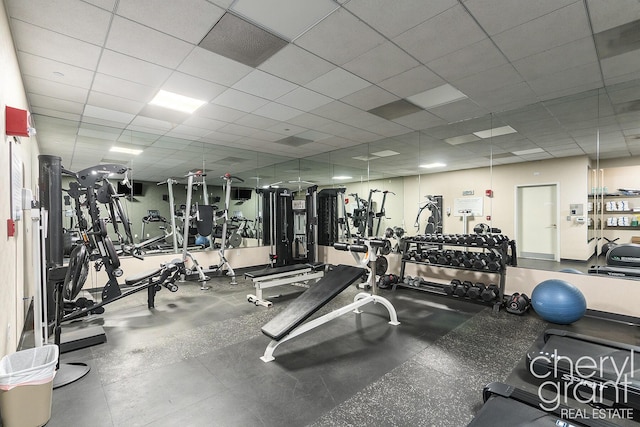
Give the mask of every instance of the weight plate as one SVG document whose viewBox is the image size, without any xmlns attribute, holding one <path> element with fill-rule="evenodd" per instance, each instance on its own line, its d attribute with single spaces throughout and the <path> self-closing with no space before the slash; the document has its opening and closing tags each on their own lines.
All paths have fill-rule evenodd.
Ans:
<svg viewBox="0 0 640 427">
<path fill-rule="evenodd" d="M 228 241 L 228 246 L 235 248 L 239 247 L 242 243 L 242 238 L 239 234 L 235 233 L 233 233 L 229 236 Z"/>
</svg>

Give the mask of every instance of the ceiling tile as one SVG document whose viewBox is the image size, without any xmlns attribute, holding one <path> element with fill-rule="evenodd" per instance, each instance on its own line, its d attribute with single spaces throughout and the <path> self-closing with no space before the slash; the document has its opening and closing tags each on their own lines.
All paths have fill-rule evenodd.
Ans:
<svg viewBox="0 0 640 427">
<path fill-rule="evenodd" d="M 265 61 L 257 68 L 297 84 L 303 85 L 335 68 L 332 64 L 292 44 L 290 44 Z"/>
<path fill-rule="evenodd" d="M 155 105 L 148 104 L 143 107 L 139 113 L 140 116 L 148 117 L 151 118 L 172 123 L 173 125 L 181 123 L 191 115 L 181 111 L 174 110 L 159 106 Z"/>
<path fill-rule="evenodd" d="M 266 129 L 279 123 L 278 121 L 261 116 L 253 114 L 247 114 L 233 122 L 239 125 L 251 127 L 257 129 Z"/>
<path fill-rule="evenodd" d="M 400 98 L 377 86 L 372 85 L 340 99 L 343 102 L 364 110 L 369 110 L 400 99 Z"/>
<path fill-rule="evenodd" d="M 393 120 L 394 122 L 411 129 L 416 130 L 428 129 L 429 128 L 441 125 L 448 123 L 441 118 L 434 115 L 426 111 L 421 111 L 409 115 L 398 118 Z"/>
<path fill-rule="evenodd" d="M 119 123 L 123 123 L 127 124 L 131 122 L 135 116 L 134 114 L 125 113 L 120 111 L 103 108 L 91 105 L 86 105 L 84 109 L 83 116 L 102 119 L 111 121 Z"/>
<path fill-rule="evenodd" d="M 299 86 L 280 78 L 259 70 L 254 70 L 233 85 L 232 88 L 241 91 L 255 95 L 270 100 L 274 100 L 293 90 Z"/>
<path fill-rule="evenodd" d="M 457 101 L 428 110 L 433 114 L 449 122 L 450 123 L 482 116 L 488 113 L 488 110 L 479 106 L 469 99 L 466 99 Z"/>
<path fill-rule="evenodd" d="M 285 0 L 271 0 L 267 2 L 259 0 L 239 0 L 232 3 L 231 10 L 255 23 L 276 33 L 291 41 L 331 13 L 339 7 L 336 3 L 330 0 L 299 0 L 292 2 Z"/>
<path fill-rule="evenodd" d="M 348 12 L 342 8 L 333 13 L 295 41 L 295 44 L 337 65 L 341 65 L 362 54 L 384 42 L 384 38 Z"/>
<path fill-rule="evenodd" d="M 178 71 L 226 86 L 231 86 L 251 71 L 251 67 L 245 65 L 204 49 L 196 47 L 177 69 Z"/>
<path fill-rule="evenodd" d="M 35 77 L 25 76 L 24 79 L 25 88 L 28 93 L 33 93 L 61 99 L 81 103 L 85 103 L 89 91 L 87 89 L 71 86 L 53 81 Z"/>
<path fill-rule="evenodd" d="M 19 62 L 24 71 L 24 75 L 36 77 L 86 89 L 90 88 L 93 75 L 91 71 L 78 67 L 25 53 L 19 51 L 18 56 Z"/>
<path fill-rule="evenodd" d="M 399 46 L 424 63 L 431 61 L 486 38 L 485 34 L 478 25 L 462 6 L 455 6 L 432 18 L 414 27 L 393 39 Z M 430 42 L 425 43 L 426 39 Z"/>
<path fill-rule="evenodd" d="M 191 97 L 197 99 L 208 101 L 213 99 L 228 89 L 224 86 L 179 72 L 173 72 L 166 82 L 162 85 L 162 89 L 185 96 Z"/>
<path fill-rule="evenodd" d="M 287 41 L 242 18 L 227 12 L 214 26 L 198 45 L 202 48 L 251 67 L 256 67 L 287 45 Z"/>
<path fill-rule="evenodd" d="M 193 44 L 199 43 L 224 13 L 224 9 L 204 0 L 186 0 L 178 2 L 169 2 L 159 7 L 155 0 L 119 0 L 117 14 L 179 38 Z"/>
<path fill-rule="evenodd" d="M 636 50 L 619 55 L 601 60 L 602 71 L 605 79 L 610 80 L 616 77 L 623 76 L 630 76 L 635 75 L 635 79 L 639 76 L 640 68 L 640 50 Z"/>
<path fill-rule="evenodd" d="M 19 51 L 26 52 L 31 54 L 67 64 L 88 69 L 95 69 L 101 52 L 101 47 L 51 31 L 17 20 L 12 20 L 12 27 L 13 36 L 16 41 L 16 46 Z"/>
<path fill-rule="evenodd" d="M 135 101 L 134 101 L 100 92 L 92 91 L 87 100 L 86 99 L 87 104 L 99 107 L 123 112 L 136 115 L 147 104 Z"/>
<path fill-rule="evenodd" d="M 259 115 L 276 120 L 283 121 L 289 120 L 303 113 L 302 111 L 274 102 L 271 102 L 255 110 L 253 113 Z"/>
<path fill-rule="evenodd" d="M 145 117 L 139 115 L 135 117 L 127 128 L 134 130 L 140 129 L 141 132 L 159 133 L 163 134 L 167 131 L 171 130 L 174 125 L 170 122 L 165 121 L 156 119 L 149 117 Z"/>
<path fill-rule="evenodd" d="M 495 46 L 492 41 L 487 38 L 427 63 L 427 67 L 436 73 L 444 79 L 451 82 L 500 65 L 504 64 L 508 61 L 504 56 Z"/>
<path fill-rule="evenodd" d="M 248 113 L 235 109 L 213 104 L 209 103 L 201 107 L 193 113 L 193 116 L 198 117 L 202 117 L 211 119 L 218 120 L 225 122 L 234 122 Z"/>
<path fill-rule="evenodd" d="M 527 80 L 532 80 L 570 68 L 588 63 L 591 63 L 598 60 L 592 37 L 587 37 L 527 57 L 513 62 L 513 65 L 523 78 Z"/>
<path fill-rule="evenodd" d="M 380 82 L 378 86 L 401 98 L 405 98 L 410 96 L 441 85 L 445 83 L 442 79 L 424 66 L 420 66 Z"/>
<path fill-rule="evenodd" d="M 53 110 L 59 110 L 63 112 L 77 114 L 81 114 L 83 109 L 83 104 L 66 100 L 51 97 L 37 94 L 31 94 L 29 97 L 31 106 L 38 107 Z"/>
<path fill-rule="evenodd" d="M 58 0 L 54 2 L 46 0 L 35 0 L 27 2 L 22 0 L 12 0 L 6 2 L 12 17 L 73 38 L 97 45 L 101 45 L 106 36 L 111 19 L 111 13 L 87 3 L 70 0 Z"/>
<path fill-rule="evenodd" d="M 577 2 L 563 8 L 518 26 L 494 36 L 493 39 L 497 45 L 508 58 L 513 61 L 580 39 L 591 36 L 590 28 L 585 9 L 582 2 Z"/>
<path fill-rule="evenodd" d="M 171 131 L 167 132 L 166 136 L 172 137 L 185 138 L 190 139 L 194 137 L 202 137 L 210 133 L 210 130 L 180 124 L 174 127 Z"/>
<path fill-rule="evenodd" d="M 199 117 L 192 115 L 184 120 L 182 124 L 193 127 L 204 129 L 211 131 L 217 130 L 223 126 L 227 124 L 227 122 L 212 119 L 203 117 Z"/>
<path fill-rule="evenodd" d="M 617 0 L 614 8 L 609 0 L 587 0 L 587 4 L 594 33 L 596 33 L 640 19 L 640 8 L 636 0 Z"/>
<path fill-rule="evenodd" d="M 92 90 L 144 103 L 148 103 L 155 95 L 157 91 L 156 89 L 145 85 L 100 73 L 96 73 L 92 86 Z"/>
<path fill-rule="evenodd" d="M 333 70 L 317 78 L 305 85 L 306 87 L 315 91 L 333 98 L 338 99 L 358 91 L 370 85 L 370 83 L 340 68 L 334 68 Z"/>
<path fill-rule="evenodd" d="M 577 87 L 582 85 L 601 81 L 600 70 L 599 66 L 597 62 L 583 65 L 566 70 L 534 80 L 529 82 L 533 91 L 539 96 L 558 94 L 561 90 L 573 87 Z"/>
<path fill-rule="evenodd" d="M 154 86 L 158 86 L 164 82 L 170 74 L 171 70 L 145 61 L 108 50 L 104 50 L 102 55 L 100 61 L 97 71 L 101 73 L 138 83 Z"/>
<path fill-rule="evenodd" d="M 376 83 L 406 71 L 414 68 L 420 64 L 417 61 L 390 42 L 386 42 L 372 49 L 343 65 L 343 68 L 373 83 Z"/>
<path fill-rule="evenodd" d="M 277 99 L 277 102 L 299 110 L 307 112 L 333 101 L 333 99 L 302 87 L 296 89 Z"/>
<path fill-rule="evenodd" d="M 467 95 L 475 90 L 479 88 L 484 92 L 512 85 L 523 81 L 521 77 L 511 64 L 504 64 L 456 81 L 452 84 L 458 89 Z"/>
<path fill-rule="evenodd" d="M 115 16 L 112 22 L 108 37 L 105 46 L 108 49 L 146 61 L 166 67 L 171 68 L 177 67 L 191 51 L 194 46 L 184 41 L 121 17 Z"/>
<path fill-rule="evenodd" d="M 247 112 L 252 112 L 258 108 L 268 103 L 268 100 L 233 89 L 228 89 L 223 93 L 212 101 L 214 104 Z"/>
<path fill-rule="evenodd" d="M 464 5 L 471 13 L 489 35 L 494 35 L 547 14 L 575 2 L 577 0 L 541 0 L 537 1 L 519 0 L 513 0 L 506 3 L 500 0 L 464 0 Z"/>
<path fill-rule="evenodd" d="M 61 111 L 55 109 L 51 109 L 47 108 L 34 106 L 32 104 L 30 113 L 34 116 L 38 115 L 41 117 L 47 117 L 66 120 L 66 121 L 77 122 L 81 119 L 81 113 L 73 113 Z M 43 140 L 43 136 L 39 134 L 38 141 Z M 57 133 L 53 134 L 57 136 Z"/>
</svg>

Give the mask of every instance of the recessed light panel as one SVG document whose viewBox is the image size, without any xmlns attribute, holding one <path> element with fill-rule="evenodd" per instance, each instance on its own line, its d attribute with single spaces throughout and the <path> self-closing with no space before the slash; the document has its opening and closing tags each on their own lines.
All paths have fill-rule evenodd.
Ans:
<svg viewBox="0 0 640 427">
<path fill-rule="evenodd" d="M 457 145 L 471 142 L 480 140 L 480 138 L 472 134 L 467 134 L 469 135 L 463 135 L 455 137 L 447 138 L 444 141 L 451 145 Z"/>
<path fill-rule="evenodd" d="M 473 134 L 480 138 L 486 139 L 489 138 L 508 134 L 517 133 L 517 131 L 510 126 L 501 127 L 475 132 Z"/>
<path fill-rule="evenodd" d="M 465 94 L 448 84 L 446 84 L 441 86 L 416 94 L 406 98 L 410 102 L 423 108 L 428 109 L 451 103 L 455 101 L 468 98 Z"/>
<path fill-rule="evenodd" d="M 546 152 L 541 148 L 536 148 L 532 149 L 516 151 L 512 152 L 513 155 L 519 156 L 533 154 L 541 153 Z"/>
<path fill-rule="evenodd" d="M 160 90 L 156 96 L 148 103 L 170 109 L 188 113 L 192 113 L 207 102 L 205 101 L 196 99 L 163 90 Z"/>
<path fill-rule="evenodd" d="M 396 155 L 401 154 L 392 150 L 384 150 L 382 151 L 371 153 L 372 155 L 380 157 L 387 157 Z"/>
<path fill-rule="evenodd" d="M 351 157 L 354 159 L 364 161 L 368 161 L 380 158 L 377 156 L 363 156 L 365 155 L 361 156 Z"/>
<path fill-rule="evenodd" d="M 331 178 L 334 180 L 343 180 L 352 179 L 352 176 L 347 176 L 339 175 L 341 176 L 335 176 Z"/>
<path fill-rule="evenodd" d="M 445 167 L 446 165 L 447 164 L 435 162 L 437 163 L 433 163 L 420 165 L 421 168 L 430 169 L 434 168 Z"/>
<path fill-rule="evenodd" d="M 140 149 L 134 149 L 123 147 L 113 146 L 110 150 L 111 152 L 126 153 L 124 154 L 138 155 L 140 154 L 144 151 Z"/>
</svg>

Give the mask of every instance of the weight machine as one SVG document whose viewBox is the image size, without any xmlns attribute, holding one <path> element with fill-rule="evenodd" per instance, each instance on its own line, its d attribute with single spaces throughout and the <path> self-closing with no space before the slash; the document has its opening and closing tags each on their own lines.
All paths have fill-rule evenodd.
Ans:
<svg viewBox="0 0 640 427">
<path fill-rule="evenodd" d="M 427 201 L 419 207 L 414 226 L 419 229 L 420 227 L 420 216 L 425 209 L 428 209 L 431 213 L 428 219 L 424 234 L 438 234 L 442 233 L 443 227 L 442 213 L 443 207 L 443 196 L 436 196 L 426 195 Z"/>
<path fill-rule="evenodd" d="M 294 226 L 295 220 L 293 205 L 294 194 L 287 189 L 270 187 L 265 189 L 257 189 L 256 192 L 262 196 L 263 243 L 270 246 L 270 266 L 277 267 L 303 262 L 313 263 L 317 261 L 318 248 L 318 217 L 317 213 L 318 201 L 317 186 L 310 186 L 305 193 L 306 216 L 305 220 L 306 238 L 306 257 L 294 256 L 294 245 L 296 241 Z"/>
</svg>

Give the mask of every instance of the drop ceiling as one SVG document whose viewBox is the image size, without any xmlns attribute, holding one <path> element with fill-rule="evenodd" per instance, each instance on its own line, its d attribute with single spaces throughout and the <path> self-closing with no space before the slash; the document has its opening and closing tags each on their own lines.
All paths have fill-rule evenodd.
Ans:
<svg viewBox="0 0 640 427">
<path fill-rule="evenodd" d="M 159 182 L 202 166 L 214 173 L 230 172 L 248 179 L 275 180 L 300 179 L 328 184 L 335 175 L 383 177 L 427 173 L 418 165 L 438 162 L 453 170 L 500 164 L 583 155 L 595 158 L 598 129 L 601 159 L 640 155 L 640 3 L 635 0 L 401 0 L 177 0 L 159 3 L 153 0 L 4 0 L 41 153 L 61 156 L 66 168 L 79 170 L 101 162 L 117 162 L 131 165 L 135 179 Z M 161 89 L 207 102 L 192 114 L 148 104 Z M 138 157 L 108 151 L 113 145 L 144 150 Z M 516 132 L 492 135 L 491 130 L 508 126 Z"/>
</svg>

